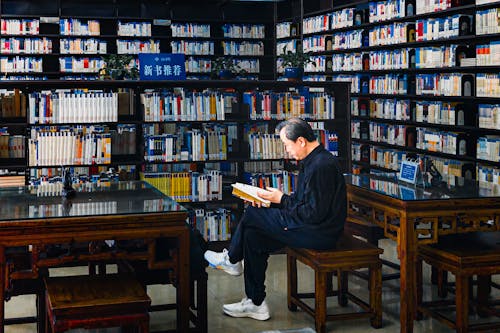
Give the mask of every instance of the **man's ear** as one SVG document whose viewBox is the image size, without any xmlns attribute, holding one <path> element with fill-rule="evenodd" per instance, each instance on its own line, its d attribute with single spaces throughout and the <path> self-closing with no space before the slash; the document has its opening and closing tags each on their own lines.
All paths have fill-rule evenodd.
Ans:
<svg viewBox="0 0 500 333">
<path fill-rule="evenodd" d="M 303 137 L 298 137 L 297 140 L 301 140 L 299 142 L 301 147 L 305 147 L 306 145 L 306 139 Z"/>
</svg>

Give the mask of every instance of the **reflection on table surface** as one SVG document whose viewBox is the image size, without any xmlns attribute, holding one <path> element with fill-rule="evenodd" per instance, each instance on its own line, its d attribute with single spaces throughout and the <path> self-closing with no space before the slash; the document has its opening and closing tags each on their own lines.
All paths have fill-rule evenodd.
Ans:
<svg viewBox="0 0 500 333">
<path fill-rule="evenodd" d="M 64 198 L 55 184 L 4 188 L 0 189 L 0 221 L 19 220 L 45 218 L 49 217 L 54 218 L 74 216 L 87 216 L 121 214 L 135 214 L 147 212 L 153 213 L 157 212 L 186 211 L 183 207 L 167 196 L 162 193 L 152 186 L 142 181 L 126 181 L 124 182 L 89 183 L 72 185 L 77 194 L 71 199 Z"/>
<path fill-rule="evenodd" d="M 489 182 L 481 182 L 454 176 L 443 176 L 443 182 L 438 186 L 418 186 L 398 180 L 396 175 L 386 174 L 382 175 L 370 174 L 363 174 L 357 175 L 349 174 L 345 176 L 346 184 L 370 190 L 405 201 L 432 200 L 459 199 L 484 198 L 491 197 L 500 197 L 500 185 Z"/>
</svg>

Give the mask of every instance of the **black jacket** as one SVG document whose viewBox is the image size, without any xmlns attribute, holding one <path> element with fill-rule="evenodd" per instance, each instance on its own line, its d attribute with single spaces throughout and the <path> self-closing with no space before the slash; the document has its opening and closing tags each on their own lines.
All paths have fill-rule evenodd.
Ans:
<svg viewBox="0 0 500 333">
<path fill-rule="evenodd" d="M 305 158 L 300 163 L 300 168 L 297 187 L 294 193 L 290 195 L 283 195 L 280 204 L 281 214 L 283 218 L 282 225 L 289 230 L 299 228 L 317 229 L 338 235 L 342 232 L 346 217 L 347 211 L 347 202 L 345 181 L 339 165 L 335 157 L 321 146 L 318 146 Z"/>
</svg>

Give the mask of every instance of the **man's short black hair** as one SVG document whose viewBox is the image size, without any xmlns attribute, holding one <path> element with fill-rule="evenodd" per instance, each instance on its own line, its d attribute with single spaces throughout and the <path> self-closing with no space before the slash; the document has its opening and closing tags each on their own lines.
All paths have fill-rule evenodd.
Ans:
<svg viewBox="0 0 500 333">
<path fill-rule="evenodd" d="M 313 142 L 317 139 L 309 123 L 299 118 L 295 117 L 279 123 L 276 128 L 276 132 L 280 132 L 284 128 L 285 137 L 290 140 L 295 142 L 299 137 L 303 137 L 309 142 Z"/>
</svg>

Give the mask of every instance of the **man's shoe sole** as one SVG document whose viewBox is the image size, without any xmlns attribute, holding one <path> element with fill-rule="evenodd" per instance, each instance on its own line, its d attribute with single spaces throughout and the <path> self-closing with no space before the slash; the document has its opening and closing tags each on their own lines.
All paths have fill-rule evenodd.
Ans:
<svg viewBox="0 0 500 333">
<path fill-rule="evenodd" d="M 222 266 L 213 265 L 209 263 L 209 266 L 218 270 L 221 270 L 225 272 L 230 275 L 235 276 L 239 276 L 243 273 L 241 272 L 237 272 L 232 270 L 228 270 L 226 269 Z"/>
<path fill-rule="evenodd" d="M 257 320 L 264 321 L 269 319 L 270 317 L 270 315 L 268 314 L 250 313 L 232 312 L 227 310 L 223 308 L 223 312 L 228 315 L 232 317 L 242 318 L 246 317 L 251 318 Z"/>
</svg>

